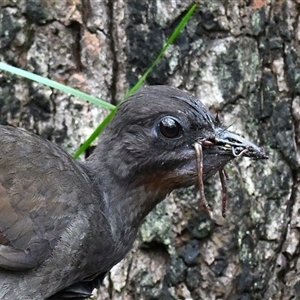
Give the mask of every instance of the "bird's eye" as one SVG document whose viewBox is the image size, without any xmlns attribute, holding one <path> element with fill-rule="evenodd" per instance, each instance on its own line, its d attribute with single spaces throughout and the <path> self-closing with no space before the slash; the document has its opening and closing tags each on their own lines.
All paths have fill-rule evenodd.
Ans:
<svg viewBox="0 0 300 300">
<path fill-rule="evenodd" d="M 180 136 L 182 132 L 182 128 L 180 124 L 174 118 L 170 117 L 164 117 L 158 124 L 160 132 L 164 137 L 172 139 Z"/>
</svg>

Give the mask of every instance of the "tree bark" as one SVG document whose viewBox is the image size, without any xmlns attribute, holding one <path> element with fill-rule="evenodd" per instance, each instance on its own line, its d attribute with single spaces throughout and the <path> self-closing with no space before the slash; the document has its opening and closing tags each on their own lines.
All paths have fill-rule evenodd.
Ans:
<svg viewBox="0 0 300 300">
<path fill-rule="evenodd" d="M 146 84 L 166 84 L 175 86 L 194 94 L 214 113 L 218 113 L 225 125 L 264 147 L 270 157 L 268 161 L 237 160 L 227 167 L 229 196 L 226 221 L 221 218 L 221 194 L 219 181 L 216 177 L 205 184 L 206 197 L 219 222 L 214 222 L 202 211 L 198 210 L 197 194 L 194 188 L 174 192 L 152 212 L 144 222 L 134 248 L 121 263 L 112 270 L 97 293 L 99 299 L 300 299 L 300 188 L 299 155 L 300 133 L 300 4 L 298 0 L 279 1 L 264 0 L 240 1 L 202 0 L 188 24 L 159 64 L 147 79 Z M 187 10 L 191 7 L 194 1 L 153 0 L 149 1 L 97 0 L 2 0 L 0 6 L 0 60 L 69 85 L 115 104 L 123 98 L 125 93 L 147 69 Z M 56 142 L 71 154 L 85 140 L 108 112 L 52 89 L 0 71 L 0 122 L 23 127 Z"/>
</svg>

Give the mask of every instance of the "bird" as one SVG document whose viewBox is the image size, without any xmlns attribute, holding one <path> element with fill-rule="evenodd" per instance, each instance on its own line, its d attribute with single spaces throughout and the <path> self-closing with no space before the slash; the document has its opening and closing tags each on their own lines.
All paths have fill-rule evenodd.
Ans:
<svg viewBox="0 0 300 300">
<path fill-rule="evenodd" d="M 84 161 L 76 160 L 57 145 L 30 132 L 10 126 L 0 125 L 0 299 L 38 300 L 43 299 L 84 299 L 90 296 L 93 288 L 97 287 L 112 267 L 122 260 L 132 247 L 140 225 L 149 212 L 173 190 L 199 184 L 199 171 L 202 180 L 206 180 L 219 171 L 229 162 L 238 156 L 245 156 L 255 159 L 268 158 L 262 148 L 223 127 L 218 118 L 213 116 L 197 98 L 190 94 L 170 86 L 150 86 L 142 88 L 133 94 L 118 106 L 115 116 L 99 137 L 99 142 L 93 153 Z"/>
</svg>

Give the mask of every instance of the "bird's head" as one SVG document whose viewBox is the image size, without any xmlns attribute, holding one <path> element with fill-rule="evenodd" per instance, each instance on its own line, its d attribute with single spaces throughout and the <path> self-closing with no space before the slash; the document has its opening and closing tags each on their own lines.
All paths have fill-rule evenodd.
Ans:
<svg viewBox="0 0 300 300">
<path fill-rule="evenodd" d="M 111 165 L 111 170 L 118 179 L 132 185 L 139 185 L 143 184 L 150 189 L 162 191 L 167 194 L 174 189 L 197 184 L 199 168 L 197 166 L 195 143 L 202 145 L 203 163 L 203 181 L 221 169 L 231 160 L 238 156 L 248 156 L 256 159 L 267 158 L 262 149 L 238 135 L 231 132 L 222 127 L 218 119 L 213 117 L 200 101 L 193 96 L 175 88 L 164 86 L 150 86 L 142 89 L 132 95 L 120 105 L 114 118 L 107 127 L 100 143 L 101 152 L 105 151 L 106 165 Z"/>
</svg>

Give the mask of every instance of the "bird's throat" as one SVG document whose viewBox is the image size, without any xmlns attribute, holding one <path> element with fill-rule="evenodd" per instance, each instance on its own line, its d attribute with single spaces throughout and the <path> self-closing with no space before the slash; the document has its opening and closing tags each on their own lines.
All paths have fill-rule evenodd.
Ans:
<svg viewBox="0 0 300 300">
<path fill-rule="evenodd" d="M 174 189 L 174 185 L 162 184 L 162 176 L 157 175 L 135 174 L 134 178 L 127 176 L 121 175 L 115 172 L 113 168 L 107 166 L 102 162 L 95 163 L 93 160 L 87 160 L 84 164 L 84 168 L 93 182 L 93 186 L 97 186 L 101 198 L 100 201 L 104 201 L 107 208 L 107 213 L 113 237 L 116 243 L 120 242 L 130 248 L 135 239 L 139 227 L 144 219 L 155 206 L 164 199 L 166 195 Z M 165 176 L 165 180 L 173 180 Z"/>
</svg>

